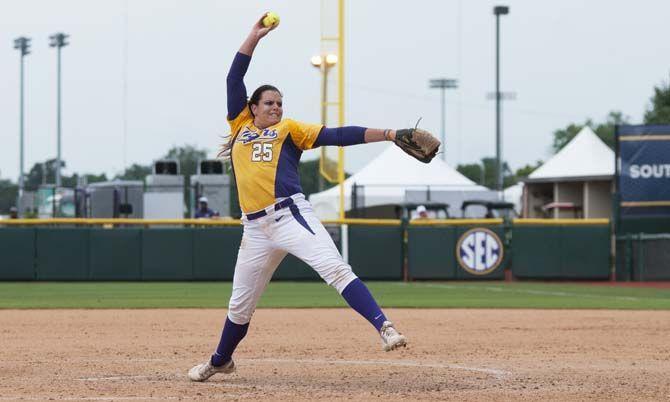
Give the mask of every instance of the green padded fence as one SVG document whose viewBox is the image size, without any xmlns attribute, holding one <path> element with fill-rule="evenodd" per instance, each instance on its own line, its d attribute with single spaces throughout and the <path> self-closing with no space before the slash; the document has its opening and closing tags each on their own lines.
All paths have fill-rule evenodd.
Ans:
<svg viewBox="0 0 670 402">
<path fill-rule="evenodd" d="M 142 249 L 141 245 L 142 229 L 130 228 L 104 229 L 91 228 L 89 232 L 89 274 L 88 279 L 101 281 L 112 280 L 140 280 L 142 276 Z"/>
<path fill-rule="evenodd" d="M 349 262 L 356 274 L 362 279 L 385 280 L 402 280 L 403 246 L 403 229 L 399 226 L 358 226 L 350 225 L 348 228 Z"/>
<path fill-rule="evenodd" d="M 89 278 L 89 228 L 38 228 L 36 232 L 35 248 L 36 252 L 36 280 L 85 280 Z"/>
<path fill-rule="evenodd" d="M 516 278 L 537 279 L 606 279 L 610 277 L 610 258 L 611 242 L 610 229 L 608 225 L 545 225 L 514 225 L 512 231 L 512 273 Z"/>
<path fill-rule="evenodd" d="M 193 252 L 192 229 L 188 228 L 153 228 L 142 231 L 142 280 L 191 280 L 193 277 Z"/>
<path fill-rule="evenodd" d="M 225 226 L 221 227 L 181 228 L 103 228 L 21 227 L 0 229 L 0 280 L 61 280 L 74 281 L 87 280 L 104 281 L 153 280 L 157 281 L 206 280 L 232 280 L 242 233 L 242 226 Z M 272 278 L 278 280 L 320 280 L 318 274 L 305 263 L 288 254 Z M 336 244 L 340 248 L 341 230 L 337 227 L 331 228 Z"/>
<path fill-rule="evenodd" d="M 106 229 L 99 227 L 39 227 L 0 227 L 0 280 L 231 280 L 242 233 L 241 226 L 197 227 L 184 228 L 132 227 Z M 610 274 L 610 234 L 608 225 L 515 225 L 512 230 L 512 249 L 505 245 L 503 262 L 485 275 L 475 275 L 463 269 L 458 260 L 456 248 L 460 237 L 473 226 L 466 223 L 461 225 L 408 226 L 406 250 L 403 243 L 404 229 L 401 225 L 348 225 L 348 256 L 355 273 L 363 279 L 382 280 L 401 280 L 406 256 L 408 279 L 501 279 L 511 256 L 513 274 L 518 278 L 541 279 L 607 279 Z M 288 254 L 272 278 L 280 280 L 319 280 L 318 276 L 307 264 Z M 507 244 L 504 225 L 477 225 L 489 229 Z M 332 234 L 340 250 L 342 234 L 338 225 L 334 225 Z"/>
<path fill-rule="evenodd" d="M 222 227 L 220 228 L 209 228 L 195 229 L 192 231 L 193 251 L 193 280 L 232 280 L 239 247 L 242 235 L 242 227 Z"/>
<path fill-rule="evenodd" d="M 410 279 L 436 279 L 451 280 L 456 279 L 456 266 L 457 264 L 455 256 L 456 236 L 456 227 L 408 227 L 408 241 L 407 248 L 409 275 Z"/>
<path fill-rule="evenodd" d="M 34 280 L 36 276 L 35 269 L 35 234 L 36 232 L 34 228 L 4 228 L 0 230 L 0 280 Z"/>
</svg>

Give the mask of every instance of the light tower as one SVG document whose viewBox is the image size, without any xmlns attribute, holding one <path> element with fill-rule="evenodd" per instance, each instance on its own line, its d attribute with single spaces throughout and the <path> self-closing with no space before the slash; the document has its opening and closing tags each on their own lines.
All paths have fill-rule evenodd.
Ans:
<svg viewBox="0 0 670 402">
<path fill-rule="evenodd" d="M 50 36 L 50 47 L 54 47 L 57 48 L 57 155 L 55 171 L 56 180 L 55 184 L 56 188 L 61 187 L 61 109 L 61 48 L 70 44 L 66 41 L 69 35 L 62 33 L 57 33 Z"/>
<path fill-rule="evenodd" d="M 502 196 L 503 186 L 503 177 L 501 155 L 501 103 L 500 80 L 500 16 L 509 14 L 509 6 L 495 6 L 493 12 L 496 19 L 496 88 L 495 92 L 496 112 L 496 189 Z"/>
<path fill-rule="evenodd" d="M 19 170 L 19 178 L 18 182 L 19 186 L 17 205 L 19 209 L 18 213 L 22 217 L 22 199 L 25 185 L 24 182 L 25 179 L 24 174 L 24 59 L 26 55 L 30 54 L 30 45 L 31 39 L 26 37 L 19 37 L 14 40 L 14 48 L 20 51 L 20 117 L 19 127 L 20 145 L 19 155 L 20 163 Z"/>
</svg>

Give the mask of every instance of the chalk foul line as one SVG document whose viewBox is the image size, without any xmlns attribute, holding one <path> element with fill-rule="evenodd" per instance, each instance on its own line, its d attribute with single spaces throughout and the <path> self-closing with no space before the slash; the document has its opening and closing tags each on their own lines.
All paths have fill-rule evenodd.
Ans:
<svg viewBox="0 0 670 402">
<path fill-rule="evenodd" d="M 488 374 L 498 377 L 506 376 L 507 372 L 500 369 L 468 366 L 455 364 L 434 362 L 427 362 L 388 360 L 342 360 L 320 359 L 289 359 L 267 358 L 265 359 L 240 359 L 240 363 L 246 362 L 255 363 L 277 363 L 300 364 L 331 365 L 349 365 L 372 366 L 414 367 L 423 368 L 452 369 L 463 370 Z"/>
<path fill-rule="evenodd" d="M 255 359 L 239 359 L 235 361 L 239 364 L 249 363 L 250 364 L 272 364 L 276 363 L 285 364 L 337 365 L 346 366 L 354 365 L 359 366 L 394 367 L 403 367 L 445 369 L 460 370 L 482 373 L 491 375 L 497 378 L 501 378 L 509 374 L 505 371 L 500 369 L 483 367 L 479 367 L 447 363 L 410 361 L 406 360 L 348 360 L 326 359 L 291 359 L 271 358 Z M 143 375 L 109 376 L 76 378 L 79 381 L 115 381 L 138 380 L 151 380 L 172 379 L 181 375 L 177 374 L 175 376 L 169 375 L 164 377 L 160 377 Z"/>
<path fill-rule="evenodd" d="M 460 290 L 464 289 L 469 290 L 484 290 L 494 292 L 501 292 L 548 296 L 584 298 L 605 299 L 610 299 L 630 301 L 650 300 L 665 300 L 660 298 L 648 297 L 620 296 L 614 295 L 602 295 L 556 291 L 506 288 L 489 286 L 446 285 L 448 284 L 420 284 L 424 287 Z"/>
</svg>

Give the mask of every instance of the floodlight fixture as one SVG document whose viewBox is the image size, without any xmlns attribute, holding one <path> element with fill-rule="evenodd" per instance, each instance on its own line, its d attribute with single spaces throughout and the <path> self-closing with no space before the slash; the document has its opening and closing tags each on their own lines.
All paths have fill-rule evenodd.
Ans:
<svg viewBox="0 0 670 402">
<path fill-rule="evenodd" d="M 29 54 L 30 54 L 31 39 L 27 37 L 19 37 L 14 40 L 14 49 L 20 50 L 21 54 L 21 56 L 25 56 Z"/>
<path fill-rule="evenodd" d="M 454 79 L 451 79 L 442 78 L 438 79 L 431 79 L 429 82 L 430 88 L 438 88 L 453 89 L 458 88 L 458 80 Z"/>
<path fill-rule="evenodd" d="M 507 6 L 495 6 L 493 11 L 494 15 L 505 15 L 509 14 L 509 7 Z"/>
<path fill-rule="evenodd" d="M 69 35 L 59 32 L 60 33 L 56 33 L 49 36 L 50 41 L 49 46 L 52 47 L 56 47 L 60 48 L 69 45 L 69 43 L 67 40 L 69 37 Z"/>
</svg>

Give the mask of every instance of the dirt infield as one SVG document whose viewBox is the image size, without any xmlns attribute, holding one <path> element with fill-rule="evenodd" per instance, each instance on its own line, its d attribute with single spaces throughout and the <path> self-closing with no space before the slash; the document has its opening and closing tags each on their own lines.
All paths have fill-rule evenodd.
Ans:
<svg viewBox="0 0 670 402">
<path fill-rule="evenodd" d="M 180 399 L 361 400 L 584 400 L 661 400 L 670 398 L 670 311 L 481 310 L 387 310 L 411 342 L 408 348 L 385 354 L 375 333 L 365 321 L 347 309 L 281 310 L 262 309 L 256 312 L 249 334 L 236 353 L 237 373 L 227 376 L 218 375 L 205 383 L 190 383 L 186 377 L 187 369 L 203 360 L 216 345 L 226 310 L 0 310 L 0 400 L 176 400 Z"/>
</svg>

